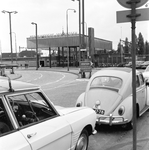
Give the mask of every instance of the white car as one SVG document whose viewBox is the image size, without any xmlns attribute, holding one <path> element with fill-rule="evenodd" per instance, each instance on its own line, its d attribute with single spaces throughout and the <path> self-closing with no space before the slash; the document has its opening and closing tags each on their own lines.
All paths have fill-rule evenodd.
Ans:
<svg viewBox="0 0 149 150">
<path fill-rule="evenodd" d="M 126 129 L 132 129 L 133 125 L 132 120 L 133 115 L 132 111 L 133 109 L 132 82 L 132 69 L 130 68 L 117 68 L 112 67 L 110 68 L 102 69 L 93 74 L 88 83 L 85 92 L 81 94 L 78 98 L 76 103 L 76 107 L 87 106 L 95 110 L 97 115 L 97 124 L 99 124 L 120 125 Z M 149 87 L 147 86 L 143 76 L 141 72 L 137 71 L 136 72 L 136 106 L 137 118 L 149 109 Z"/>
<path fill-rule="evenodd" d="M 149 79 L 149 65 L 148 65 L 142 74 L 143 74 L 143 75 L 145 79 Z"/>
<path fill-rule="evenodd" d="M 0 82 L 0 150 L 38 150 L 36 149 L 45 150 L 87 150 L 89 141 L 89 135 L 97 133 L 95 129 L 94 129 L 96 121 L 96 113 L 90 108 L 85 107 L 81 108 L 64 108 L 59 106 L 55 107 L 52 103 L 39 87 L 31 84 L 13 80 L 3 79 L 1 77 Z"/>
</svg>

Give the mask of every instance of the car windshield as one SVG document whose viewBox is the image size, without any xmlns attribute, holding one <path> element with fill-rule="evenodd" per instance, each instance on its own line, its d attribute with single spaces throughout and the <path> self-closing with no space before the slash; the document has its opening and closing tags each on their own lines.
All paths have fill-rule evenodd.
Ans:
<svg viewBox="0 0 149 150">
<path fill-rule="evenodd" d="M 120 89 L 122 85 L 122 79 L 116 77 L 108 76 L 99 76 L 95 78 L 94 79 L 91 84 L 91 87 L 95 87 L 98 86 L 96 87 L 102 86 L 107 87 Z"/>
</svg>

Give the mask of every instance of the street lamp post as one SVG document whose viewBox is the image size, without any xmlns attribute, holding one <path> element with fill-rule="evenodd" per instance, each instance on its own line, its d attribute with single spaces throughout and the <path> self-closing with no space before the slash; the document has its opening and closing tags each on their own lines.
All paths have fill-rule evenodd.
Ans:
<svg viewBox="0 0 149 150">
<path fill-rule="evenodd" d="M 10 41 L 11 55 L 11 63 L 13 63 L 13 56 L 12 43 L 12 38 L 11 25 L 11 13 L 17 14 L 16 13 L 18 12 L 16 11 L 7 11 L 3 10 L 2 13 L 8 13 L 9 15 L 9 19 L 10 33 Z M 14 74 L 14 68 L 12 66 L 12 72 L 10 73 Z"/>
<path fill-rule="evenodd" d="M 66 28 L 67 32 L 67 71 L 69 71 L 69 54 L 68 41 L 68 11 L 73 10 L 75 14 L 76 10 L 74 9 L 67 9 L 66 14 L 66 26 L 67 30 Z"/>
<path fill-rule="evenodd" d="M 81 56 L 81 51 L 80 53 L 81 45 L 81 0 L 78 0 L 79 4 L 79 64 L 80 66 Z M 71 0 L 74 1 L 76 0 Z"/>
<path fill-rule="evenodd" d="M 85 44 L 84 35 L 84 26 L 85 22 L 84 15 L 84 0 L 82 0 L 82 44 L 83 50 L 85 48 Z"/>
<path fill-rule="evenodd" d="M 36 69 L 37 71 L 39 67 L 38 56 L 38 45 L 37 32 L 37 23 L 32 22 L 32 23 L 30 24 L 35 25 L 35 29 L 36 37 Z"/>
<path fill-rule="evenodd" d="M 15 35 L 15 46 L 16 58 L 16 63 L 17 61 L 17 44 L 16 37 L 16 33 L 15 32 L 11 32 Z"/>
<path fill-rule="evenodd" d="M 84 23 L 86 26 L 86 37 L 87 35 L 87 23 L 85 21 Z M 87 46 L 87 37 L 86 39 L 86 48 Z M 80 23 L 83 24 L 83 23 L 84 22 Z M 85 47 L 85 46 L 84 45 L 84 47 Z"/>
</svg>

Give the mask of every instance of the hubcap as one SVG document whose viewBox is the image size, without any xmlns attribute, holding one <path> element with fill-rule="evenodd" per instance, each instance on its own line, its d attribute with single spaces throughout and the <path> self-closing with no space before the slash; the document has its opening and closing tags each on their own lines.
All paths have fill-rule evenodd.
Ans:
<svg viewBox="0 0 149 150">
<path fill-rule="evenodd" d="M 84 134 L 82 135 L 81 135 L 78 141 L 76 146 L 76 150 L 86 150 L 87 146 L 87 138 L 85 134 Z"/>
</svg>

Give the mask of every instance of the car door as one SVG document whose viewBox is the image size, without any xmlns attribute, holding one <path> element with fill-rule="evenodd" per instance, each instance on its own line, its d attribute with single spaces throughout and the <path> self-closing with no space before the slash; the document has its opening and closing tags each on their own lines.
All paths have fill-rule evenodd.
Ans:
<svg viewBox="0 0 149 150">
<path fill-rule="evenodd" d="M 42 93 L 38 91 L 39 92 L 35 92 L 27 93 L 19 95 L 9 96 L 8 99 L 11 103 L 12 100 L 12 109 L 15 110 L 14 113 L 16 117 L 16 120 L 18 120 L 19 127 L 19 131 L 23 134 L 26 139 L 31 146 L 33 150 L 39 149 L 42 150 L 48 149 L 55 150 L 65 150 L 70 149 L 71 145 L 71 127 L 67 121 L 65 120 L 63 116 L 60 116 L 51 103 L 46 99 Z"/>
<path fill-rule="evenodd" d="M 11 112 L 5 100 L 2 101 L 3 98 L 0 98 L 0 150 L 31 150 L 31 146 L 30 145 L 24 137 L 20 131 L 18 131 L 15 127 L 15 123 L 14 125 L 15 120 L 12 117 Z"/>
<path fill-rule="evenodd" d="M 20 130 L 24 136 L 31 145 L 33 150 L 39 149 L 42 150 L 48 149 L 51 150 L 66 150 L 70 149 L 71 143 L 71 129 L 69 124 L 65 121 L 63 117 L 59 116 L 59 117 L 54 118 L 43 122 L 37 123 L 26 128 Z"/>
<path fill-rule="evenodd" d="M 142 74 L 139 74 L 140 88 L 141 92 L 139 104 L 140 104 L 140 111 L 145 107 L 146 101 L 146 87 L 143 76 Z"/>
<path fill-rule="evenodd" d="M 146 91 L 144 81 L 142 79 L 141 75 L 138 74 L 136 77 L 136 88 L 137 102 L 139 104 L 139 108 L 140 112 L 144 107 L 145 101 L 145 93 L 146 93 L 145 89 Z"/>
</svg>

